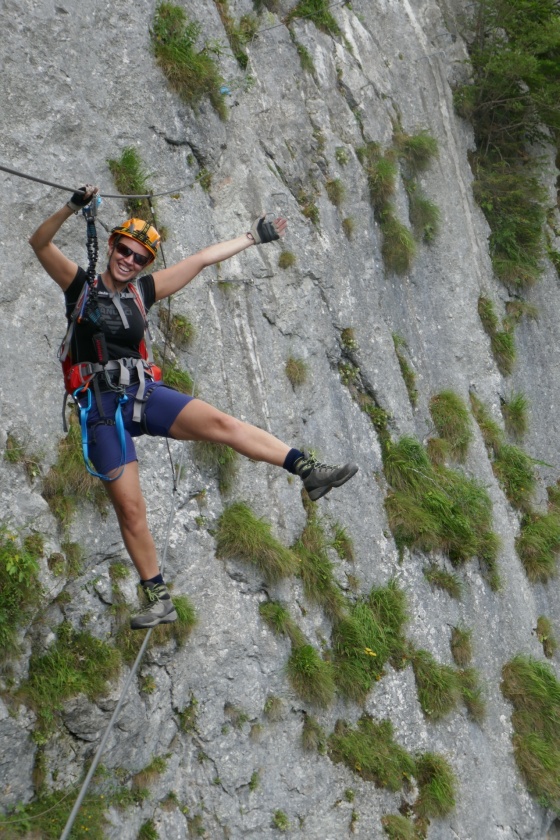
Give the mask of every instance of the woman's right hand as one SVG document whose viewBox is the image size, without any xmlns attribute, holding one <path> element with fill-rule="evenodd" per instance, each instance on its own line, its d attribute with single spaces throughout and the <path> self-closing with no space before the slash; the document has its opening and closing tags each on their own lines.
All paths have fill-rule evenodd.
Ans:
<svg viewBox="0 0 560 840">
<path fill-rule="evenodd" d="M 70 200 L 67 202 L 67 206 L 74 212 L 78 212 L 89 204 L 94 196 L 99 192 L 99 187 L 87 184 L 75 192 L 74 192 Z"/>
</svg>

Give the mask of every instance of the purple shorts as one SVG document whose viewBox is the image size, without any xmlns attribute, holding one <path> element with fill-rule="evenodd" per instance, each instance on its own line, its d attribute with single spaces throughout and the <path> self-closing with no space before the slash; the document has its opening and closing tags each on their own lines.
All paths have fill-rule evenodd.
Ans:
<svg viewBox="0 0 560 840">
<path fill-rule="evenodd" d="M 137 460 L 136 450 L 132 438 L 147 434 L 154 436 L 169 437 L 169 431 L 179 413 L 194 398 L 166 386 L 159 382 L 147 382 L 145 393 L 144 429 L 138 422 L 133 422 L 134 398 L 139 386 L 136 382 L 125 391 L 130 398 L 121 406 L 125 432 L 125 453 L 124 464 Z M 98 473 L 106 475 L 120 466 L 122 459 L 122 449 L 115 423 L 108 424 L 101 419 L 95 398 L 93 398 L 87 421 L 89 458 Z M 111 391 L 100 393 L 106 419 L 114 420 L 117 404 L 117 395 Z"/>
</svg>

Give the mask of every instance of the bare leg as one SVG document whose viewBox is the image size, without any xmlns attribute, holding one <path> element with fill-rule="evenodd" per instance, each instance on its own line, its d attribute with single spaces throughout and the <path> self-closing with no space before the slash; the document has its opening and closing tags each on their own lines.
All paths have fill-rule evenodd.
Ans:
<svg viewBox="0 0 560 840">
<path fill-rule="evenodd" d="M 175 420 L 169 432 L 170 436 L 179 440 L 200 440 L 226 444 L 239 453 L 254 460 L 261 461 L 278 466 L 282 466 L 291 448 L 269 433 L 252 425 L 236 419 L 197 398 L 184 407 Z"/>
<path fill-rule="evenodd" d="M 112 503 L 116 513 L 125 546 L 142 580 L 149 580 L 158 574 L 159 570 L 155 545 L 148 527 L 145 502 L 141 491 L 138 467 L 138 462 L 134 461 L 125 465 L 123 472 L 119 478 L 111 482 L 104 482 L 105 489 Z"/>
<path fill-rule="evenodd" d="M 170 429 L 170 436 L 179 440 L 202 440 L 227 444 L 239 453 L 256 460 L 264 461 L 281 467 L 290 448 L 269 433 L 256 427 L 238 420 L 197 399 L 189 403 L 180 413 Z M 127 464 L 119 478 L 112 482 L 104 482 L 105 488 L 115 510 L 125 546 L 142 580 L 149 580 L 159 573 L 156 548 L 147 523 L 145 501 L 141 491 L 137 460 Z"/>
</svg>

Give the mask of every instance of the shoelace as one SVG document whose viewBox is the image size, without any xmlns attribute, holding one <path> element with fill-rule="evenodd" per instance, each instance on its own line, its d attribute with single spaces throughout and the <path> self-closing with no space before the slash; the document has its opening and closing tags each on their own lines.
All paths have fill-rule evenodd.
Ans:
<svg viewBox="0 0 560 840">
<path fill-rule="evenodd" d="M 143 589 L 143 590 L 149 602 L 145 607 L 140 610 L 140 613 L 148 612 L 151 608 L 155 602 L 159 602 L 161 599 L 158 592 L 157 593 L 156 588 L 147 587 Z"/>
<path fill-rule="evenodd" d="M 306 463 L 306 467 L 309 466 L 312 470 L 321 469 L 331 470 L 338 469 L 338 466 L 334 465 L 331 465 L 317 461 L 313 459 L 308 459 L 308 462 Z"/>
</svg>

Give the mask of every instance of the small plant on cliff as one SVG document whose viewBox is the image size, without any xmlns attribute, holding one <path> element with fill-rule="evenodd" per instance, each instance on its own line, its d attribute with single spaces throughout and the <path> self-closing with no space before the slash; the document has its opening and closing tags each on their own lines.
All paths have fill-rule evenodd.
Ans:
<svg viewBox="0 0 560 840">
<path fill-rule="evenodd" d="M 182 369 L 175 360 L 167 360 L 163 366 L 162 372 L 162 376 L 164 384 L 187 395 L 192 395 L 194 384 L 192 378 L 187 370 Z"/>
<path fill-rule="evenodd" d="M 218 486 L 221 493 L 227 493 L 232 487 L 238 471 L 238 454 L 230 447 L 225 444 L 221 444 L 207 441 L 198 441 L 194 443 L 193 454 L 195 461 L 203 468 L 214 471 L 217 475 L 218 481 Z"/>
<path fill-rule="evenodd" d="M 333 535 L 331 544 L 340 559 L 345 560 L 350 562 L 354 560 L 354 548 L 352 539 L 348 534 L 344 526 L 334 522 L 333 529 Z"/>
<path fill-rule="evenodd" d="M 39 569 L 37 558 L 20 543 L 17 536 L 0 527 L 0 647 L 5 659 L 15 655 L 20 651 L 17 642 L 17 630 L 26 620 L 31 610 L 39 604 L 41 597 L 41 588 L 38 575 Z"/>
<path fill-rule="evenodd" d="M 148 174 L 138 152 L 134 146 L 127 146 L 123 150 L 119 159 L 109 159 L 107 163 L 117 188 L 124 198 L 129 195 L 149 194 L 151 190 L 148 184 Z M 131 216 L 152 222 L 152 215 L 148 199 L 128 199 L 125 203 L 127 211 Z"/>
<path fill-rule="evenodd" d="M 272 819 L 272 827 L 277 829 L 281 831 L 287 831 L 290 827 L 290 823 L 288 818 L 284 811 L 278 809 L 274 811 Z"/>
<path fill-rule="evenodd" d="M 140 771 L 132 776 L 132 786 L 137 789 L 143 789 L 151 786 L 166 769 L 168 762 L 168 757 L 160 756 L 154 756 L 154 758 Z"/>
<path fill-rule="evenodd" d="M 357 702 L 363 702 L 373 684 L 382 677 L 387 661 L 399 669 L 407 659 L 407 647 L 403 632 L 407 618 L 405 593 L 391 580 L 386 587 L 374 588 L 366 598 L 361 598 L 349 608 L 348 614 L 334 624 L 332 635 L 333 662 L 337 687 L 344 696 Z"/>
<path fill-rule="evenodd" d="M 40 459 L 38 455 L 33 455 L 28 451 L 28 447 L 12 432 L 7 432 L 6 445 L 4 453 L 4 460 L 8 463 L 22 465 L 30 483 L 41 474 L 41 470 Z"/>
<path fill-rule="evenodd" d="M 295 7 L 292 8 L 286 17 L 284 22 L 288 25 L 296 18 L 302 18 L 307 19 L 314 23 L 317 28 L 332 35 L 338 35 L 342 32 L 336 20 L 330 11 L 331 5 L 327 0 L 299 0 Z"/>
<path fill-rule="evenodd" d="M 426 130 L 422 130 L 415 134 L 411 135 L 401 130 L 395 132 L 393 139 L 394 145 L 399 155 L 404 161 L 411 172 L 417 174 L 426 170 L 432 161 L 438 155 L 438 144 L 436 138 L 430 135 Z"/>
<path fill-rule="evenodd" d="M 418 240 L 422 240 L 427 244 L 432 243 L 438 234 L 440 226 L 441 216 L 439 209 L 436 204 L 424 195 L 415 182 L 406 184 L 409 203 L 409 218 L 415 235 Z"/>
<path fill-rule="evenodd" d="M 459 565 L 475 555 L 489 565 L 494 564 L 499 542 L 491 530 L 492 518 L 492 505 L 486 489 L 476 481 L 465 476 L 462 472 L 432 465 L 423 446 L 413 438 L 404 437 L 395 443 L 388 441 L 384 450 L 384 473 L 392 489 L 386 497 L 385 504 L 390 525 L 399 549 L 408 547 L 425 551 L 439 550 L 446 552 L 454 565 Z"/>
<path fill-rule="evenodd" d="M 386 212 L 381 220 L 380 225 L 383 237 L 381 249 L 385 266 L 388 270 L 400 275 L 404 274 L 411 269 L 416 252 L 416 243 L 411 232 L 396 216 L 393 212 Z"/>
<path fill-rule="evenodd" d="M 458 677 L 462 698 L 470 718 L 475 722 L 480 724 L 484 720 L 486 713 L 486 705 L 480 683 L 480 677 L 477 669 L 470 667 L 458 671 Z"/>
<path fill-rule="evenodd" d="M 268 695 L 263 708 L 263 713 L 268 720 L 272 722 L 279 722 L 285 715 L 285 706 L 284 702 L 281 698 L 274 695 Z"/>
<path fill-rule="evenodd" d="M 506 376 L 512 373 L 516 355 L 515 339 L 511 322 L 504 320 L 502 329 L 499 329 L 499 321 L 492 302 L 488 298 L 481 296 L 478 303 L 478 311 L 484 328 L 490 339 L 492 352 L 501 373 Z"/>
<path fill-rule="evenodd" d="M 83 631 L 76 631 L 66 622 L 58 627 L 56 640 L 44 655 L 32 655 L 29 665 L 29 676 L 18 691 L 19 696 L 35 710 L 37 717 L 37 727 L 42 736 L 49 736 L 55 728 L 57 712 L 61 709 L 64 701 L 83 692 L 91 701 L 101 696 L 107 691 L 108 681 L 116 676 L 119 670 L 121 661 L 119 653 L 115 648 Z"/>
<path fill-rule="evenodd" d="M 549 664 L 518 654 L 502 668 L 502 692 L 515 708 L 512 717 L 513 731 L 513 746 L 516 762 L 530 792 L 544 806 L 559 811 L 560 801 L 560 684 Z"/>
<path fill-rule="evenodd" d="M 301 213 L 313 223 L 317 227 L 319 226 L 320 218 L 319 208 L 316 203 L 316 197 L 314 192 L 305 190 L 303 187 L 297 193 L 296 199 L 301 209 Z"/>
<path fill-rule="evenodd" d="M 292 252 L 287 250 L 283 250 L 280 254 L 278 260 L 278 265 L 281 269 L 285 270 L 293 266 L 296 262 L 296 255 Z"/>
<path fill-rule="evenodd" d="M 187 347 L 193 340 L 195 336 L 195 329 L 193 325 L 186 316 L 176 313 L 172 315 L 169 309 L 165 306 L 160 306 L 158 310 L 159 323 L 168 340 L 170 340 L 178 348 L 183 349 Z"/>
<path fill-rule="evenodd" d="M 328 179 L 325 184 L 325 188 L 329 199 L 332 204 L 337 207 L 340 207 L 345 197 L 345 188 L 342 182 L 339 178 L 335 178 L 331 179 Z"/>
<path fill-rule="evenodd" d="M 417 650 L 412 657 L 412 662 L 417 688 L 419 702 L 425 715 L 433 720 L 437 720 L 447 715 L 456 707 L 461 695 L 457 673 L 452 667 L 438 663 L 428 651 L 422 650 Z"/>
<path fill-rule="evenodd" d="M 334 578 L 333 566 L 328 555 L 328 550 L 330 543 L 325 533 L 323 526 L 314 509 L 309 508 L 308 517 L 305 527 L 300 537 L 293 546 L 293 550 L 300 560 L 300 568 L 299 573 L 301 577 L 305 594 L 308 599 L 322 606 L 328 616 L 332 619 L 337 619 L 343 616 L 345 612 L 345 598 Z"/>
<path fill-rule="evenodd" d="M 305 751 L 316 751 L 321 754 L 326 753 L 327 739 L 324 729 L 321 727 L 316 718 L 311 715 L 305 714 L 302 729 L 301 740 L 302 746 Z"/>
<path fill-rule="evenodd" d="M 418 394 L 416 388 L 416 376 L 412 367 L 406 356 L 406 352 L 408 348 L 406 341 L 399 335 L 394 333 L 392 337 L 395 351 L 401 372 L 408 394 L 410 402 L 413 407 L 416 406 Z"/>
<path fill-rule="evenodd" d="M 293 648 L 286 667 L 288 679 L 294 690 L 302 700 L 320 708 L 326 708 L 332 703 L 335 693 L 335 685 L 332 666 L 320 657 L 316 649 L 310 644 L 305 644 Z"/>
<path fill-rule="evenodd" d="M 390 150 L 382 154 L 380 144 L 371 142 L 355 151 L 366 173 L 369 189 L 370 201 L 378 216 L 387 211 L 390 199 L 395 192 L 398 169 L 395 154 Z"/>
<path fill-rule="evenodd" d="M 188 21 L 184 9 L 169 2 L 160 2 L 156 9 L 151 32 L 152 46 L 155 58 L 170 85 L 188 105 L 197 105 L 206 95 L 221 118 L 226 119 L 227 109 L 220 91 L 223 80 L 207 45 L 198 52 L 195 46 L 201 31 L 200 23 Z"/>
<path fill-rule="evenodd" d="M 257 567 L 267 582 L 274 583 L 297 572 L 299 564 L 296 555 L 277 540 L 272 534 L 270 525 L 255 515 L 245 503 L 237 502 L 225 509 L 218 522 L 216 556 L 220 558 L 239 558 Z"/>
<path fill-rule="evenodd" d="M 44 840 L 58 840 L 62 835 L 75 802 L 77 794 L 75 785 L 66 789 L 58 789 L 53 792 L 42 794 L 30 802 L 18 803 L 13 812 L 8 813 L 9 826 L 3 829 L 2 837 L 6 840 L 15 840 L 15 838 L 28 838 L 33 835 Z M 71 833 L 72 840 L 86 840 L 105 837 L 108 823 L 106 813 L 110 807 L 118 808 L 131 806 L 138 803 L 139 798 L 135 796 L 125 787 L 114 782 L 109 793 L 103 786 L 99 791 L 90 791 L 86 794 L 80 807 L 79 819 L 75 823 Z"/>
<path fill-rule="evenodd" d="M 521 440 L 527 432 L 528 428 L 528 416 L 529 400 L 521 393 L 517 392 L 513 392 L 510 397 L 502 402 L 501 409 L 506 430 L 511 437 L 516 440 Z"/>
<path fill-rule="evenodd" d="M 455 775 L 449 764 L 443 756 L 433 753 L 425 753 L 416 758 L 415 775 L 419 790 L 419 795 L 413 807 L 416 814 L 419 818 L 441 818 L 446 816 L 455 808 L 457 782 Z"/>
<path fill-rule="evenodd" d="M 548 513 L 539 513 L 532 511 L 526 514 L 523 518 L 519 535 L 516 539 L 516 548 L 528 578 L 532 582 L 546 582 L 556 575 L 558 556 L 560 549 L 560 515 L 552 510 Z"/>
<path fill-rule="evenodd" d="M 159 840 L 159 835 L 154 822 L 151 818 L 142 824 L 139 830 L 137 840 Z"/>
<path fill-rule="evenodd" d="M 455 103 L 459 113 L 472 121 L 477 149 L 471 160 L 475 178 L 473 189 L 491 228 L 490 250 L 496 275 L 508 285 L 521 289 L 533 284 L 540 274 L 543 249 L 542 229 L 546 214 L 547 193 L 539 182 L 545 173 L 545 154 L 541 161 L 526 153 L 531 144 L 554 144 L 560 124 L 557 107 L 558 95 L 558 51 L 560 44 L 559 9 L 551 0 L 538 0 L 528 3 L 486 0 L 474 4 L 468 40 L 472 72 L 468 83 L 458 87 L 455 93 Z"/>
<path fill-rule="evenodd" d="M 441 568 L 434 563 L 432 563 L 423 569 L 423 574 L 426 579 L 431 585 L 444 591 L 453 599 L 460 600 L 462 594 L 463 586 L 462 582 L 458 575 Z"/>
<path fill-rule="evenodd" d="M 558 647 L 558 643 L 553 630 L 552 622 L 546 616 L 542 615 L 538 617 L 536 631 L 537 637 L 542 645 L 544 654 L 548 658 L 553 658 Z"/>
<path fill-rule="evenodd" d="M 440 437 L 448 443 L 450 451 L 454 458 L 461 462 L 465 460 L 472 437 L 471 417 L 462 399 L 454 391 L 446 390 L 432 397 L 429 408 L 432 419 Z"/>
<path fill-rule="evenodd" d="M 294 388 L 302 385 L 306 382 L 308 374 L 308 370 L 306 362 L 302 359 L 290 356 L 287 360 L 285 366 L 285 372 L 288 379 Z"/>
<path fill-rule="evenodd" d="M 259 607 L 259 611 L 261 616 L 266 622 L 272 631 L 278 635 L 283 635 L 288 637 L 294 646 L 300 646 L 306 643 L 306 638 L 304 634 L 292 618 L 287 608 L 278 602 L 272 601 L 265 601 Z"/>
<path fill-rule="evenodd" d="M 464 668 L 470 664 L 472 657 L 472 629 L 454 626 L 451 632 L 450 646 L 452 655 L 455 662 L 459 667 Z"/>
<path fill-rule="evenodd" d="M 216 5 L 233 53 L 241 69 L 246 70 L 249 61 L 245 46 L 254 36 L 258 30 L 258 21 L 254 14 L 247 14 L 243 15 L 238 24 L 231 15 L 227 0 L 215 0 Z"/>
<path fill-rule="evenodd" d="M 492 468 L 508 499 L 513 506 L 522 511 L 529 511 L 532 497 L 536 484 L 533 463 L 531 459 L 523 450 L 516 446 L 503 443 L 496 453 L 492 464 Z"/>
<path fill-rule="evenodd" d="M 298 41 L 292 29 L 289 30 L 291 39 L 296 49 L 300 62 L 300 66 L 303 72 L 309 73 L 312 77 L 316 78 L 316 70 L 312 55 L 306 47 Z"/>
<path fill-rule="evenodd" d="M 353 237 L 355 230 L 355 222 L 353 217 L 347 217 L 342 220 L 342 228 L 345 235 L 348 240 L 351 241 Z"/>
<path fill-rule="evenodd" d="M 415 761 L 394 739 L 392 723 L 388 720 L 376 721 L 368 715 L 362 715 L 354 729 L 344 721 L 338 721 L 333 732 L 328 739 L 328 753 L 333 762 L 342 763 L 365 780 L 392 791 L 398 791 L 408 784 L 415 773 Z"/>
<path fill-rule="evenodd" d="M 494 456 L 504 442 L 504 434 L 498 423 L 493 419 L 489 410 L 475 394 L 471 392 L 469 396 L 473 415 L 481 431 L 486 446 L 490 455 Z"/>
<path fill-rule="evenodd" d="M 387 815 L 383 817 L 381 821 L 383 829 L 389 840 L 418 840 L 419 835 L 413 822 L 405 816 L 399 814 L 395 815 Z"/>
</svg>

